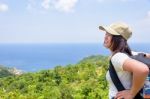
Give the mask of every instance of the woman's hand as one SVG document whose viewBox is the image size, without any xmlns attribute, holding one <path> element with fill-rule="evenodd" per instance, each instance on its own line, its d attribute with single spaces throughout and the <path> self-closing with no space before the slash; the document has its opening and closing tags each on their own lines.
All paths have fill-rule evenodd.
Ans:
<svg viewBox="0 0 150 99">
<path fill-rule="evenodd" d="M 124 91 L 119 91 L 116 95 L 115 99 L 133 99 L 134 97 L 130 90 L 122 90 Z"/>
</svg>

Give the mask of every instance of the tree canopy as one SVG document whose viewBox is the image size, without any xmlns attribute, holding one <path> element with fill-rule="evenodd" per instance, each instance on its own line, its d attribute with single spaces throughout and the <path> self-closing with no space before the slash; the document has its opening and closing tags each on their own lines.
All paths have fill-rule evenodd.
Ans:
<svg viewBox="0 0 150 99">
<path fill-rule="evenodd" d="M 47 70 L 42 70 L 38 72 L 31 72 L 25 73 L 21 75 L 8 75 L 4 77 L 0 77 L 0 99 L 51 99 L 108 99 L 108 88 L 107 83 L 105 77 L 106 72 L 108 68 L 108 57 L 99 55 L 95 56 L 93 56 L 87 57 L 82 60 L 76 64 L 75 65 L 71 64 L 69 64 L 65 66 L 56 66 L 55 68 Z M 3 72 L 0 72 L 1 74 L 2 76 Z"/>
</svg>

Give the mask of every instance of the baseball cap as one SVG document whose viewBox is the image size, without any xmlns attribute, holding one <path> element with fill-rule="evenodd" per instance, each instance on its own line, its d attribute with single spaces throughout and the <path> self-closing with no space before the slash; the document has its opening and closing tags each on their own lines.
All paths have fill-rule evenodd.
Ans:
<svg viewBox="0 0 150 99">
<path fill-rule="evenodd" d="M 107 32 L 113 35 L 120 35 L 127 40 L 132 36 L 132 32 L 128 25 L 126 23 L 122 22 L 118 22 L 114 23 L 108 26 L 99 26 L 99 29 Z"/>
</svg>

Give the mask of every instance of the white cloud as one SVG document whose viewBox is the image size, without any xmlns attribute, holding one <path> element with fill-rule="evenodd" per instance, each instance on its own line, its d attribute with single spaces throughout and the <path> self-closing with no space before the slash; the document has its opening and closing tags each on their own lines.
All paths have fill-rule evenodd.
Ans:
<svg viewBox="0 0 150 99">
<path fill-rule="evenodd" d="M 150 18 L 150 11 L 148 11 L 147 14 L 148 18 Z"/>
<path fill-rule="evenodd" d="M 132 24 L 135 24 L 133 25 L 134 27 L 133 26 L 134 32 L 133 30 L 134 34 L 133 32 L 134 38 L 135 38 L 137 42 L 143 42 L 141 41 L 145 42 L 149 42 L 149 35 L 148 37 L 150 30 L 149 26 L 150 28 L 150 11 L 148 11 L 146 16 L 142 19 Z"/>
<path fill-rule="evenodd" d="M 50 5 L 51 1 L 49 0 L 43 0 L 43 3 L 42 1 L 41 6 L 45 9 L 49 9 L 50 7 Z"/>
<path fill-rule="evenodd" d="M 119 1 L 126 2 L 137 1 L 135 0 L 121 0 Z"/>
<path fill-rule="evenodd" d="M 78 0 L 54 0 L 56 1 L 54 5 L 57 10 L 67 12 L 72 12 Z"/>
<path fill-rule="evenodd" d="M 28 0 L 27 10 L 31 11 L 36 8 L 35 7 L 36 5 L 37 7 L 36 2 L 35 0 Z"/>
<path fill-rule="evenodd" d="M 146 17 L 142 20 L 141 20 L 140 24 L 145 28 L 147 28 L 150 32 L 150 27 L 149 29 L 150 25 L 150 11 L 148 11 Z"/>
<path fill-rule="evenodd" d="M 34 10 L 32 9 L 36 10 L 34 9 L 39 10 L 42 8 L 45 10 L 54 9 L 58 11 L 64 12 L 68 12 L 66 13 L 71 12 L 75 9 L 74 8 L 76 5 L 78 1 L 79 0 L 40 0 L 42 1 L 38 0 L 37 1 L 35 0 L 28 0 L 28 4 L 27 9 L 30 10 Z"/>
<path fill-rule="evenodd" d="M 8 9 L 8 5 L 4 4 L 0 4 L 0 12 L 6 12 Z"/>
<path fill-rule="evenodd" d="M 137 1 L 135 0 L 97 0 L 102 3 L 103 2 L 118 2 L 116 1 L 121 2 L 126 2 Z"/>
</svg>

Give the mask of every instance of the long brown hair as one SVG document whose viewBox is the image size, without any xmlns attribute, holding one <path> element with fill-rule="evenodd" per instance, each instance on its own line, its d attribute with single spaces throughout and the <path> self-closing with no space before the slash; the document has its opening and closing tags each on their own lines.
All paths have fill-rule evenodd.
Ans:
<svg viewBox="0 0 150 99">
<path fill-rule="evenodd" d="M 114 53 L 114 54 L 118 52 L 121 52 L 126 53 L 131 56 L 132 56 L 131 50 L 127 42 L 127 40 L 123 38 L 123 37 L 119 35 L 120 36 L 112 35 L 112 40 L 111 49 Z"/>
</svg>

